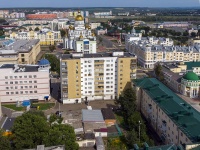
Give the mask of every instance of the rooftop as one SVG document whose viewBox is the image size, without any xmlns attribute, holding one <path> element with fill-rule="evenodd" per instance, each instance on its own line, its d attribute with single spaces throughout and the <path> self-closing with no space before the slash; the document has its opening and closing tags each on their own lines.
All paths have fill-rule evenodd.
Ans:
<svg viewBox="0 0 200 150">
<path fill-rule="evenodd" d="M 4 64 L 0 66 L 0 69 L 13 69 L 15 73 L 16 72 L 38 72 L 38 70 L 39 66 L 37 65 L 23 65 L 9 64 Z"/>
<path fill-rule="evenodd" d="M 109 119 L 116 119 L 112 110 L 113 109 L 107 108 L 101 108 L 101 110 L 104 120 Z"/>
<path fill-rule="evenodd" d="M 0 45 L 2 45 L 1 49 L 0 47 L 0 52 L 3 51 L 4 53 L 9 50 L 14 50 L 16 52 L 29 52 L 32 48 L 34 46 L 38 43 L 39 43 L 40 40 L 39 39 L 27 40 L 15 40 L 9 39 L 11 40 L 2 40 L 0 41 Z"/>
<path fill-rule="evenodd" d="M 142 88 L 154 101 L 168 116 L 179 128 L 184 134 L 186 134 L 189 139 L 193 142 L 199 142 L 200 140 L 200 130 L 199 126 L 200 122 L 200 113 L 196 110 L 189 104 L 186 102 L 163 84 L 156 79 L 154 78 L 146 78 L 142 79 L 134 80 L 135 85 Z"/>
<path fill-rule="evenodd" d="M 90 110 L 82 109 L 82 121 L 85 122 L 104 122 L 103 116 L 102 115 L 101 110 Z"/>
<path fill-rule="evenodd" d="M 87 58 L 92 58 L 107 57 L 134 57 L 136 56 L 127 52 L 112 52 L 114 53 L 108 52 L 103 52 L 105 53 L 100 53 L 86 54 L 78 53 L 68 54 L 64 54 L 60 57 L 65 60 L 66 59 L 72 59 Z"/>
<path fill-rule="evenodd" d="M 200 62 L 186 62 L 183 64 L 187 65 L 187 70 L 193 70 L 193 67 L 200 67 Z"/>
<path fill-rule="evenodd" d="M 197 74 L 191 71 L 189 72 L 187 72 L 183 77 L 184 79 L 189 80 L 196 81 L 200 80 Z"/>
</svg>

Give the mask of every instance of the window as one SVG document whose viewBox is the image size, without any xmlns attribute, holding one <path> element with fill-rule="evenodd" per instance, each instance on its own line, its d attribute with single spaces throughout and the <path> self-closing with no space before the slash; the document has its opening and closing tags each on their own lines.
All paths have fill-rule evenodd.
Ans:
<svg viewBox="0 0 200 150">
<path fill-rule="evenodd" d="M 24 54 L 21 54 L 21 57 L 24 57 Z"/>
<path fill-rule="evenodd" d="M 37 83 L 37 81 L 34 81 L 34 83 Z"/>
<path fill-rule="evenodd" d="M 32 86 L 29 86 L 29 88 L 32 88 Z"/>
<path fill-rule="evenodd" d="M 9 92 L 6 92 L 7 95 L 9 95 Z"/>
<path fill-rule="evenodd" d="M 23 82 L 24 81 L 20 81 L 21 85 Z"/>
<path fill-rule="evenodd" d="M 11 77 L 10 75 L 10 79 L 13 79 L 12 75 Z"/>
<path fill-rule="evenodd" d="M 14 94 L 14 92 L 11 92 L 11 94 Z"/>
<path fill-rule="evenodd" d="M 29 91 L 25 91 L 26 95 L 28 92 Z"/>
<path fill-rule="evenodd" d="M 17 85 L 16 87 L 15 85 L 15 89 L 18 89 Z"/>
<path fill-rule="evenodd" d="M 25 86 L 26 90 L 28 87 L 29 86 Z"/>
<path fill-rule="evenodd" d="M 5 76 L 5 79 L 8 79 L 8 76 Z"/>
<path fill-rule="evenodd" d="M 10 82 L 10 84 L 13 84 L 13 82 Z"/>
<path fill-rule="evenodd" d="M 34 91 L 34 93 L 37 93 L 37 91 Z"/>
<path fill-rule="evenodd" d="M 19 78 L 22 78 L 22 76 L 19 76 Z"/>
<path fill-rule="evenodd" d="M 18 94 L 18 92 L 15 92 L 15 94 Z"/>
<path fill-rule="evenodd" d="M 17 76 L 15 76 L 15 79 L 17 79 Z"/>
<path fill-rule="evenodd" d="M 32 83 L 32 81 L 29 81 L 29 83 Z"/>
<path fill-rule="evenodd" d="M 24 83 L 27 83 L 27 81 L 24 81 Z"/>
<path fill-rule="evenodd" d="M 32 78 L 32 75 L 29 75 L 29 78 Z"/>
<path fill-rule="evenodd" d="M 5 84 L 8 84 L 8 82 L 5 82 Z"/>
<path fill-rule="evenodd" d="M 38 76 L 35 75 L 32 77 L 36 78 Z"/>
<path fill-rule="evenodd" d="M 30 93 L 33 93 L 33 91 L 30 91 Z"/>
<path fill-rule="evenodd" d="M 21 86 L 21 89 L 23 89 L 23 86 Z"/>
<path fill-rule="evenodd" d="M 20 94 L 23 94 L 23 91 L 20 91 Z"/>
<path fill-rule="evenodd" d="M 18 84 L 18 81 L 15 81 L 15 84 Z"/>
<path fill-rule="evenodd" d="M 37 88 L 37 86 L 34 86 L 34 88 Z"/>
<path fill-rule="evenodd" d="M 10 87 L 10 89 L 13 89 L 13 87 Z"/>
<path fill-rule="evenodd" d="M 23 62 L 25 62 L 25 59 L 23 58 L 20 60 Z"/>
<path fill-rule="evenodd" d="M 27 76 L 24 76 L 24 78 L 27 78 Z"/>
<path fill-rule="evenodd" d="M 9 89 L 9 87 L 6 87 L 6 89 Z"/>
</svg>

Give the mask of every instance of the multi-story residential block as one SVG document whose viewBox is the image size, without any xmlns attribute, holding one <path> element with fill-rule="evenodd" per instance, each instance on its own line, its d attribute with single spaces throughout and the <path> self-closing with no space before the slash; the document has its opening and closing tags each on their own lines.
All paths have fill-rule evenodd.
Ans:
<svg viewBox="0 0 200 150">
<path fill-rule="evenodd" d="M 54 45 L 56 41 L 57 42 L 61 42 L 62 41 L 60 33 L 60 31 L 52 31 L 48 29 L 45 28 L 40 31 L 31 31 L 17 32 L 13 32 L 11 33 L 9 38 L 12 39 L 24 39 L 28 40 L 35 39 L 39 39 L 40 41 L 40 45 Z"/>
<path fill-rule="evenodd" d="M 136 92 L 138 103 L 138 109 L 140 109 L 143 115 L 147 119 L 149 126 L 150 124 L 163 141 L 164 143 L 168 144 L 173 143 L 177 145 L 182 144 L 189 144 L 196 143 L 200 142 L 200 137 L 199 139 L 200 131 L 199 125 L 200 121 L 200 113 L 189 104 L 182 99 L 155 78 L 144 78 L 146 79 L 141 79 L 134 81 L 134 85 Z"/>
<path fill-rule="evenodd" d="M 154 24 L 156 28 L 170 28 L 175 27 L 188 28 L 190 24 L 189 22 L 165 22 L 161 23 L 157 24 L 158 23 Z"/>
<path fill-rule="evenodd" d="M 9 15 L 9 10 L 0 10 L 0 18 L 7 18 Z"/>
<path fill-rule="evenodd" d="M 115 52 L 111 53 L 105 53 L 87 54 L 77 53 L 62 55 L 61 60 L 60 66 L 61 74 L 60 72 L 61 78 L 61 99 L 64 104 L 71 103 L 76 103 L 89 100 L 105 100 L 114 99 L 119 96 L 124 89 L 130 87 L 130 83 L 131 79 L 136 79 L 136 67 L 137 65 L 135 56 L 129 53 L 125 52 Z"/>
<path fill-rule="evenodd" d="M 0 64 L 36 64 L 36 58 L 40 52 L 41 51 L 40 46 L 40 41 L 38 40 L 13 40 L 9 39 L 11 40 L 0 40 Z"/>
<path fill-rule="evenodd" d="M 92 33 L 91 28 L 90 26 L 86 25 L 85 25 L 83 16 L 80 13 L 80 10 L 79 13 L 77 16 L 76 15 L 74 26 L 70 25 L 69 27 L 68 36 L 64 38 L 63 43 L 63 47 L 67 49 L 72 49 L 76 51 L 76 52 L 91 53 L 96 53 L 96 37 L 94 33 Z"/>
<path fill-rule="evenodd" d="M 8 64 L 4 64 L 0 66 L 0 70 L 1 74 L 0 75 L 0 101 L 3 102 L 14 102 L 33 99 L 42 100 L 48 100 L 50 97 L 50 82 L 49 73 L 50 65 L 48 60 L 44 59 L 43 59 L 39 61 L 38 65 L 26 65 Z"/>
<path fill-rule="evenodd" d="M 131 53 L 135 54 L 138 58 L 138 62 L 142 67 L 147 68 L 154 68 L 154 64 L 157 62 L 178 62 L 185 61 L 183 62 L 196 61 L 200 61 L 200 44 L 196 44 L 192 46 L 175 46 L 173 45 L 173 41 L 168 38 L 158 38 L 157 40 L 152 37 L 147 37 L 149 38 L 141 38 L 141 40 L 137 41 L 138 40 L 126 42 L 126 49 Z"/>
</svg>

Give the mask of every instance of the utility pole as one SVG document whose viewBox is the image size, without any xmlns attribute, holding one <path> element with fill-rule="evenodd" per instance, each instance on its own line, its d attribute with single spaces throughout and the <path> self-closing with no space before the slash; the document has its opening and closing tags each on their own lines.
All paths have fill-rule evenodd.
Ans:
<svg viewBox="0 0 200 150">
<path fill-rule="evenodd" d="M 139 144 L 140 142 L 140 128 L 141 122 L 139 120 Z"/>
</svg>

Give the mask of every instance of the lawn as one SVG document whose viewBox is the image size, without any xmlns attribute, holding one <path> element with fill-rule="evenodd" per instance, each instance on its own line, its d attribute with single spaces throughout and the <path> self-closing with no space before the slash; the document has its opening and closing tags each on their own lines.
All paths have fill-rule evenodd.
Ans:
<svg viewBox="0 0 200 150">
<path fill-rule="evenodd" d="M 1 105 L 7 108 L 9 108 L 16 111 L 25 111 L 27 109 L 24 107 L 16 107 L 16 104 L 4 104 L 6 105 Z"/>
<path fill-rule="evenodd" d="M 56 104 L 52 103 L 33 103 L 32 106 L 39 106 L 39 110 L 46 110 L 51 108 Z M 24 107 L 16 107 L 16 104 L 4 104 L 6 105 L 2 105 L 2 106 L 12 109 L 16 111 L 24 111 L 27 109 Z"/>
<path fill-rule="evenodd" d="M 46 110 L 51 108 L 56 104 L 54 103 L 33 103 L 32 106 L 39 106 L 39 110 Z"/>
</svg>

